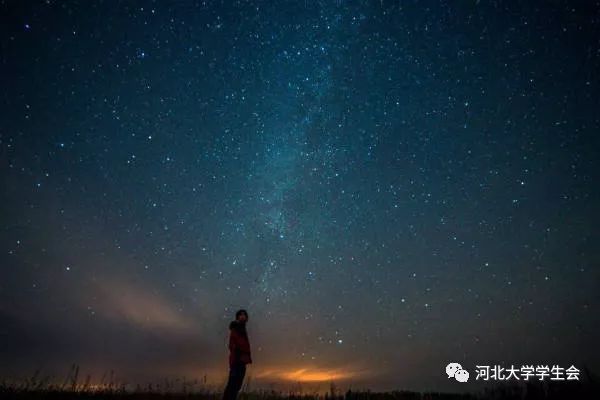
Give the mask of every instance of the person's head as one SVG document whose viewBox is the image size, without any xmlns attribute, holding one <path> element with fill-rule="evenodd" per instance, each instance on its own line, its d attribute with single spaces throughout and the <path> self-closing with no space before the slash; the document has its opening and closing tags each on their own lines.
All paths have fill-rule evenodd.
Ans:
<svg viewBox="0 0 600 400">
<path fill-rule="evenodd" d="M 248 315 L 246 310 L 245 309 L 241 309 L 237 311 L 235 315 L 237 321 L 246 322 L 248 319 Z"/>
</svg>

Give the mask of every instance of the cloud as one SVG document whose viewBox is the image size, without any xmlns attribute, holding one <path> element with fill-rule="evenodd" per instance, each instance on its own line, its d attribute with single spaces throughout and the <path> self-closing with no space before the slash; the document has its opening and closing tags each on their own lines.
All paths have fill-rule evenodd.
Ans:
<svg viewBox="0 0 600 400">
<path fill-rule="evenodd" d="M 137 283 L 128 282 L 122 278 L 118 279 L 112 278 L 106 278 L 96 279 L 94 310 L 100 316 L 118 322 L 124 321 L 138 328 L 153 330 L 189 331 L 194 329 L 194 321 L 182 314 L 172 302 L 162 296 L 155 290 Z"/>
<path fill-rule="evenodd" d="M 334 380 L 344 380 L 352 378 L 361 378 L 368 373 L 367 370 L 363 370 L 358 368 L 346 367 L 325 367 L 303 366 L 278 366 L 262 369 L 254 374 L 255 378 L 260 379 L 276 379 L 284 381 L 299 382 L 322 382 Z"/>
</svg>

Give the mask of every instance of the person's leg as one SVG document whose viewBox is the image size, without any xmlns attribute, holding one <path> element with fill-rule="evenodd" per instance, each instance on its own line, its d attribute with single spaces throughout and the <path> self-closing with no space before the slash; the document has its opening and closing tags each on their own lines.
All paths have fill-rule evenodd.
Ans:
<svg viewBox="0 0 600 400">
<path fill-rule="evenodd" d="M 224 392 L 223 396 L 223 400 L 235 400 L 235 395 L 234 391 L 235 385 L 235 379 L 236 375 L 235 368 L 234 366 L 230 366 L 228 379 Z"/>
<path fill-rule="evenodd" d="M 245 374 L 246 366 L 243 364 L 235 364 L 230 367 L 228 382 L 223 395 L 223 400 L 236 400 L 238 392 L 241 388 L 242 384 Z"/>
<path fill-rule="evenodd" d="M 238 371 L 236 375 L 235 390 L 236 395 L 240 390 L 243 384 L 243 380 L 244 380 L 246 369 L 246 365 L 241 363 L 238 367 Z"/>
</svg>

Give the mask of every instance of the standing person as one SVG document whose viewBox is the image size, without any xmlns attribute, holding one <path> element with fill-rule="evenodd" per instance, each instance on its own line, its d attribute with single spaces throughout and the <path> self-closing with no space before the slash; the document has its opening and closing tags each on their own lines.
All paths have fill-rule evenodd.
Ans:
<svg viewBox="0 0 600 400">
<path fill-rule="evenodd" d="M 229 346 L 229 375 L 227 384 L 223 396 L 223 400 L 236 400 L 237 395 L 242 386 L 246 371 L 246 364 L 252 363 L 250 345 L 246 329 L 246 325 L 248 318 L 247 310 L 241 309 L 235 313 L 236 319 L 230 323 L 229 327 L 230 331 Z"/>
</svg>

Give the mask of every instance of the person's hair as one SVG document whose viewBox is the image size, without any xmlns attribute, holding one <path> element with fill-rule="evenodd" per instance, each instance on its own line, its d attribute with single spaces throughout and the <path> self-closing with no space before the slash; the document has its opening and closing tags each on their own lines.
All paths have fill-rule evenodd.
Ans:
<svg viewBox="0 0 600 400">
<path fill-rule="evenodd" d="M 244 309 L 240 309 L 236 312 L 235 316 L 236 320 L 237 320 L 240 314 L 245 314 L 247 319 L 248 319 L 248 314 L 246 310 Z"/>
</svg>

